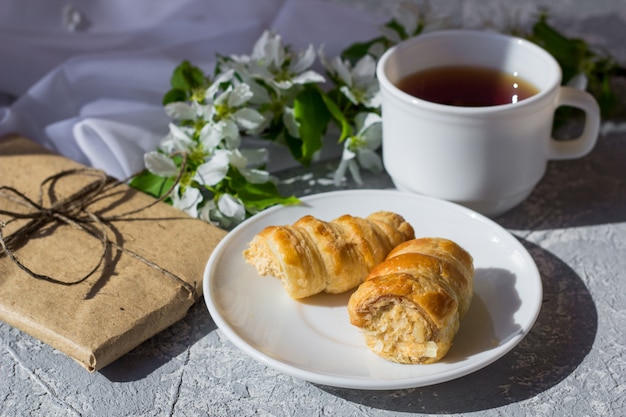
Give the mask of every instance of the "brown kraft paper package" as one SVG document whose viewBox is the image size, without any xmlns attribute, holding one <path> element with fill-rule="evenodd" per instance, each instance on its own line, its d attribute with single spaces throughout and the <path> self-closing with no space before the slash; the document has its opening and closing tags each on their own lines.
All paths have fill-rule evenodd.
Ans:
<svg viewBox="0 0 626 417">
<path fill-rule="evenodd" d="M 155 198 L 119 183 L 103 199 L 101 194 L 84 209 L 106 219 L 122 215 L 110 221 L 85 223 L 82 229 L 60 221 L 47 222 L 10 247 L 15 259 L 11 259 L 0 246 L 0 319 L 68 355 L 90 371 L 101 369 L 151 337 L 183 318 L 189 309 L 201 295 L 203 271 L 210 254 L 227 232 L 161 202 L 151 205 Z M 0 138 L 0 211 L 15 213 L 31 213 L 38 210 L 29 207 L 13 190 L 18 191 L 32 201 L 46 200 L 59 201 L 85 188 L 95 178 L 80 171 L 85 167 L 69 159 L 52 153 L 34 142 L 19 136 Z M 0 213 L 0 221 L 5 223 L 2 233 L 5 240 L 33 220 Z M 79 169 L 77 175 L 66 175 L 54 182 L 49 179 L 62 171 Z M 35 278 L 23 270 L 15 260 L 27 267 L 32 272 L 61 282 Z M 102 244 L 104 234 L 112 244 Z"/>
</svg>

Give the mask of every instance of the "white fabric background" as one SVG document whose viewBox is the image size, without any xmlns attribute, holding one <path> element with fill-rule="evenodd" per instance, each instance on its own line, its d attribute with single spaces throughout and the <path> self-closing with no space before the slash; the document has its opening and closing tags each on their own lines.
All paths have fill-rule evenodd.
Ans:
<svg viewBox="0 0 626 417">
<path fill-rule="evenodd" d="M 169 79 L 175 66 L 186 58 L 207 72 L 212 72 L 215 54 L 249 53 L 255 41 L 265 29 L 271 29 L 282 35 L 285 42 L 299 50 L 312 43 L 317 47 L 323 43 L 328 56 L 332 57 L 355 41 L 368 40 L 379 34 L 377 25 L 388 20 L 390 11 L 399 0 L 130 0 L 0 0 L 0 135 L 17 132 L 77 161 L 100 168 L 119 178 L 125 178 L 143 167 L 143 152 L 155 148 L 167 131 L 168 120 L 160 104 L 162 96 L 169 88 Z M 602 46 L 626 34 L 626 2 L 622 0 L 601 0 L 573 5 L 571 0 L 540 0 L 525 2 L 514 0 L 432 0 L 433 9 L 450 20 L 451 25 L 470 27 L 500 26 L 534 19 L 538 7 L 549 7 L 558 25 L 571 35 L 577 35 Z M 271 148 L 269 168 L 275 171 L 296 164 L 284 149 Z M 64 13 L 69 5 L 83 17 L 75 31 L 70 31 L 64 21 Z M 626 45 L 613 42 L 610 49 L 621 59 L 626 59 Z M 601 15 L 610 15 L 614 24 L 595 27 L 595 18 Z M 327 146 L 327 156 L 340 153 L 339 147 Z"/>
<path fill-rule="evenodd" d="M 256 40 L 264 30 L 271 29 L 280 34 L 286 43 L 299 50 L 311 43 L 317 46 L 324 44 L 328 55 L 333 56 L 354 41 L 368 40 L 378 35 L 377 25 L 388 19 L 371 12 L 316 0 L 230 0 L 226 1 L 204 0 L 141 0 L 74 1 L 73 6 L 84 18 L 73 33 L 63 23 L 63 11 L 69 2 L 56 0 L 2 0 L 0 8 L 0 92 L 18 97 L 10 106 L 0 109 L 0 136 L 16 131 L 79 162 L 102 169 L 119 178 L 125 178 L 143 168 L 143 153 L 154 149 L 167 131 L 168 120 L 160 103 L 163 95 L 169 88 L 169 79 L 176 65 L 186 59 L 212 74 L 215 54 L 249 54 Z M 286 152 L 274 154 L 269 167 L 274 170 L 290 166 L 294 163 Z"/>
</svg>

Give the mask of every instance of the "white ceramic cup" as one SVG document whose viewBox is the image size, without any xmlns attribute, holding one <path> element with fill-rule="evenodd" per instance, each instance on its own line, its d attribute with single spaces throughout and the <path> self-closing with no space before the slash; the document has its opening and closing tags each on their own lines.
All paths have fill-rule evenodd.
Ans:
<svg viewBox="0 0 626 417">
<path fill-rule="evenodd" d="M 378 61 L 377 72 L 382 98 L 383 139 L 382 148 L 385 168 L 397 188 L 456 202 L 489 216 L 496 216 L 521 203 L 532 191 L 545 173 L 548 160 L 581 158 L 593 149 L 598 136 L 600 117 L 598 104 L 590 94 L 577 89 L 561 86 L 562 72 L 557 62 L 548 52 L 526 40 L 497 33 L 467 30 L 443 30 L 420 35 L 390 48 Z M 487 67 L 518 75 L 538 88 L 539 92 L 533 96 L 515 103 L 480 107 L 464 107 L 439 104 L 419 99 L 400 90 L 395 84 L 408 75 L 428 68 L 459 65 Z M 554 111 L 560 106 L 569 106 L 581 109 L 585 114 L 585 124 L 580 136 L 572 140 L 558 141 L 552 138 Z"/>
</svg>

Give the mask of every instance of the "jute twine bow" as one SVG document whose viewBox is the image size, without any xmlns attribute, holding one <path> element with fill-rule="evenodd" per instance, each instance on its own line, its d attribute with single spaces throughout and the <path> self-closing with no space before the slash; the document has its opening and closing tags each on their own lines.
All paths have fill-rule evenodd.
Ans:
<svg viewBox="0 0 626 417">
<path fill-rule="evenodd" d="M 183 169 L 170 189 L 159 199 L 139 208 L 119 214 L 108 216 L 89 210 L 90 206 L 96 202 L 112 195 L 111 191 L 123 183 L 107 176 L 103 171 L 90 168 L 78 168 L 60 172 L 47 178 L 41 183 L 38 201 L 33 200 L 17 189 L 7 186 L 0 186 L 0 196 L 28 209 L 22 212 L 0 209 L 0 214 L 12 217 L 7 222 L 0 221 L 0 245 L 4 253 L 22 270 L 34 278 L 66 286 L 75 285 L 85 281 L 97 271 L 106 259 L 107 248 L 111 246 L 139 260 L 180 284 L 196 299 L 196 291 L 193 285 L 153 262 L 130 250 L 119 245 L 108 238 L 107 229 L 111 228 L 111 222 L 118 220 L 133 220 L 129 216 L 147 209 L 164 200 L 171 192 L 180 179 Z M 55 222 L 68 225 L 89 234 L 100 241 L 102 249 L 97 264 L 87 273 L 75 281 L 67 281 L 33 271 L 15 255 L 15 247 L 28 240 L 34 233 Z M 59 200 L 54 193 L 55 183 L 61 179 L 73 175 L 94 177 L 95 179 L 68 197 Z M 10 235 L 5 237 L 2 230 L 12 222 L 28 218 L 28 222 Z M 43 202 L 45 193 L 49 194 L 50 204 L 47 208 Z"/>
</svg>

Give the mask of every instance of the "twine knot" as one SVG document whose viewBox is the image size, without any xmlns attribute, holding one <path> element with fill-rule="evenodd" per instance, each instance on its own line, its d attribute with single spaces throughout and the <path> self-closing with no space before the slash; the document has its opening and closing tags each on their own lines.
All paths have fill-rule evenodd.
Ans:
<svg viewBox="0 0 626 417">
<path fill-rule="evenodd" d="M 109 240 L 107 231 L 115 220 L 132 220 L 129 216 L 142 211 L 164 200 L 172 190 L 159 199 L 145 206 L 120 214 L 108 216 L 103 215 L 107 208 L 94 211 L 89 209 L 93 204 L 113 195 L 112 190 L 123 183 L 108 176 L 102 171 L 90 168 L 78 168 L 60 172 L 45 179 L 40 185 L 39 198 L 35 201 L 11 186 L 0 186 L 0 196 L 20 206 L 23 210 L 14 210 L 0 209 L 0 213 L 11 218 L 7 221 L 0 221 L 0 258 L 3 253 L 22 270 L 34 278 L 66 286 L 78 284 L 85 281 L 97 271 L 106 259 L 107 247 L 112 246 L 150 266 L 179 283 L 197 300 L 197 295 L 194 286 L 142 256 Z M 35 272 L 17 257 L 15 253 L 20 246 L 24 244 L 36 233 L 52 223 L 65 224 L 89 234 L 99 240 L 102 248 L 96 265 L 84 275 L 72 281 L 62 280 L 52 276 Z M 66 198 L 60 198 L 56 193 L 55 188 L 59 180 L 73 175 L 95 178 L 93 180 Z M 28 220 L 25 224 L 6 237 L 3 232 L 8 225 L 19 220 Z M 46 195 L 50 205 L 43 203 Z"/>
</svg>

